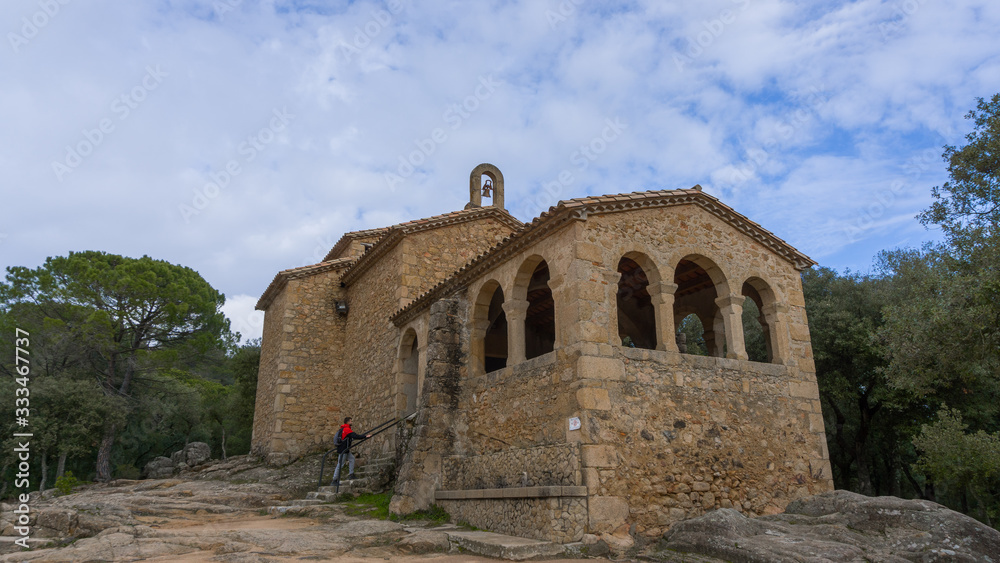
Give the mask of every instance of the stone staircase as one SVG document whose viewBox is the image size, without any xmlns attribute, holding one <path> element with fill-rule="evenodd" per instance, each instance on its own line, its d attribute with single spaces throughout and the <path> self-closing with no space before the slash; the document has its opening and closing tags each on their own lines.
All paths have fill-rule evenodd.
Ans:
<svg viewBox="0 0 1000 563">
<path fill-rule="evenodd" d="M 281 505 L 272 506 L 268 508 L 268 514 L 283 514 L 291 509 L 323 504 L 335 501 L 340 495 L 373 492 L 382 492 L 391 482 L 394 475 L 395 465 L 393 456 L 383 456 L 371 458 L 363 457 L 358 459 L 355 470 L 356 479 L 347 480 L 347 466 L 342 468 L 339 488 L 333 484 L 320 486 L 317 490 L 307 493 L 306 498 L 288 501 Z M 330 466 L 323 476 L 324 483 L 332 479 L 334 468 Z"/>
</svg>

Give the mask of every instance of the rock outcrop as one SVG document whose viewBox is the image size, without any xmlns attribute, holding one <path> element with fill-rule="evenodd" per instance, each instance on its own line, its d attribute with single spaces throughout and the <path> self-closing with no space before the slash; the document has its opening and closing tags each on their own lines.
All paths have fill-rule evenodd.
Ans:
<svg viewBox="0 0 1000 563">
<path fill-rule="evenodd" d="M 867 497 L 846 491 L 834 491 L 791 502 L 783 514 L 748 518 L 733 509 L 721 509 L 675 525 L 665 536 L 658 553 L 661 559 L 672 560 L 677 552 L 707 556 L 727 561 L 746 563 L 817 561 L 821 562 L 892 561 L 902 562 L 959 561 L 990 563 L 1000 563 L 1000 532 L 966 516 L 929 501 L 905 500 L 893 497 Z"/>
<path fill-rule="evenodd" d="M 169 457 L 158 457 L 147 463 L 143 470 L 143 476 L 147 479 L 162 479 L 171 477 L 180 471 L 196 467 L 210 460 L 211 454 L 210 446 L 203 442 L 191 442 L 182 449 L 175 452 Z"/>
</svg>

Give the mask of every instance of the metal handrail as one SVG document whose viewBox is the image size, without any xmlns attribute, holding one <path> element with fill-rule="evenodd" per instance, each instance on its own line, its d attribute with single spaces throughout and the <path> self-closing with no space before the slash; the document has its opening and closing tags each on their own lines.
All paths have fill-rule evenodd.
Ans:
<svg viewBox="0 0 1000 563">
<path fill-rule="evenodd" d="M 417 413 L 415 411 L 398 419 L 388 421 L 377 426 L 373 430 L 362 433 L 372 437 L 387 430 L 412 417 Z M 318 482 L 318 487 L 322 487 L 322 480 L 324 472 L 325 464 L 327 457 L 332 453 L 336 452 L 336 447 L 324 453 L 321 463 Z M 351 448 L 371 438 L 365 438 L 358 441 L 358 444 L 350 444 L 345 452 L 350 452 Z M 336 486 L 335 492 L 339 492 L 339 481 L 333 484 Z"/>
</svg>

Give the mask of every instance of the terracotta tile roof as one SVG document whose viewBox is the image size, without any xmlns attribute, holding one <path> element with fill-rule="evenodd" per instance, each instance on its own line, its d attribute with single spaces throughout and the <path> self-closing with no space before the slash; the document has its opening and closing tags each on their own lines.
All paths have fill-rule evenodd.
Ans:
<svg viewBox="0 0 1000 563">
<path fill-rule="evenodd" d="M 649 191 L 607 195 L 595 197 L 590 196 L 561 201 L 541 214 L 521 229 L 472 260 L 455 273 L 432 288 L 392 315 L 391 319 L 397 326 L 406 322 L 434 301 L 455 290 L 459 289 L 484 271 L 498 264 L 527 245 L 547 235 L 572 220 L 579 219 L 585 220 L 588 214 L 622 212 L 636 209 L 689 204 L 698 205 L 717 216 L 745 234 L 757 240 L 793 264 L 800 270 L 813 266 L 815 262 L 769 231 L 722 203 L 718 199 L 703 192 L 699 184 L 690 189 Z"/>
<path fill-rule="evenodd" d="M 342 281 L 348 286 L 381 257 L 395 246 L 404 237 L 409 234 L 478 219 L 489 217 L 506 224 L 513 230 L 518 230 L 523 227 L 523 223 L 512 216 L 505 210 L 490 206 L 484 207 L 474 207 L 398 224 L 386 229 L 386 234 L 360 256 L 357 261 L 344 275 Z"/>
<path fill-rule="evenodd" d="M 369 238 L 375 236 L 382 236 L 389 231 L 390 227 L 382 227 L 345 233 L 332 248 L 328 254 L 324 257 L 324 261 L 340 258 L 343 251 L 349 247 L 351 241 L 361 238 Z"/>
<path fill-rule="evenodd" d="M 259 300 L 255 307 L 256 310 L 266 310 L 273 300 L 281 291 L 290 279 L 294 279 L 338 269 L 349 267 L 355 260 L 351 258 L 341 259 L 326 261 L 317 264 L 288 269 L 279 272 L 274 278 Z"/>
</svg>

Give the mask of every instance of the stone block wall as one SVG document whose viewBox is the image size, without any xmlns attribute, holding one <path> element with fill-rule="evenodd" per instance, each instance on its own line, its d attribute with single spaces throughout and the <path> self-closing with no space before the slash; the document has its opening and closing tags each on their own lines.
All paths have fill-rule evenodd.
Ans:
<svg viewBox="0 0 1000 563">
<path fill-rule="evenodd" d="M 400 288 L 397 294 L 401 306 L 432 288 L 480 254 L 498 243 L 512 232 L 509 226 L 489 217 L 411 234 L 402 242 L 403 250 L 401 272 L 402 276 Z"/>
<path fill-rule="evenodd" d="M 489 454 L 474 456 L 452 456 L 444 459 L 442 490 L 486 489 L 514 487 L 555 486 L 578 486 L 582 484 L 579 456 L 579 444 L 560 444 L 520 449 L 511 449 Z"/>
<path fill-rule="evenodd" d="M 473 455 L 546 444 L 558 444 L 566 441 L 566 421 L 575 407 L 560 382 L 572 377 L 572 371 L 557 351 L 515 365 L 465 380 L 461 404 L 465 424 L 457 437 L 456 450 L 462 453 Z"/>
<path fill-rule="evenodd" d="M 283 291 L 271 303 L 266 311 L 262 333 L 261 360 L 258 371 L 258 378 L 250 453 L 263 458 L 272 451 L 272 441 L 275 422 L 275 412 L 274 408 L 277 391 L 278 368 L 284 337 L 283 327 L 285 310 L 287 306 L 287 294 Z"/>
<path fill-rule="evenodd" d="M 452 456 L 444 459 L 442 489 L 437 494 L 438 502 L 456 520 L 495 532 L 560 542 L 578 541 L 586 530 L 587 518 L 587 502 L 580 469 L 580 446 L 576 443 L 513 449 L 476 456 Z"/>
<path fill-rule="evenodd" d="M 385 254 L 348 287 L 348 301 L 350 308 L 347 319 L 345 351 L 343 361 L 345 376 L 337 385 L 341 399 L 348 414 L 354 417 L 355 428 L 361 432 L 395 416 L 395 373 L 399 331 L 389 320 L 389 316 L 399 307 L 395 294 L 401 280 L 402 248 L 398 245 Z M 364 447 L 373 452 L 386 453 L 394 451 L 393 432 L 384 432 Z"/>
<path fill-rule="evenodd" d="M 749 515 L 780 513 L 791 500 L 833 489 L 817 389 L 811 375 L 787 366 L 642 350 L 623 349 L 617 360 L 624 364 L 620 379 L 605 379 L 599 386 L 607 392 L 609 404 L 584 411 L 583 423 L 597 444 L 583 447 L 583 474 L 590 498 L 616 499 L 627 506 L 627 521 L 647 536 L 657 536 L 673 523 L 719 508 L 733 508 Z"/>
<path fill-rule="evenodd" d="M 266 311 L 261 364 L 258 379 L 258 394 L 255 409 L 253 452 L 266 456 L 270 463 L 286 463 L 304 454 L 332 447 L 334 437 L 343 417 L 343 405 L 335 384 L 344 374 L 342 363 L 345 319 L 334 311 L 334 301 L 344 298 L 344 291 L 339 286 L 340 268 L 291 279 Z"/>
<path fill-rule="evenodd" d="M 585 532 L 587 517 L 587 499 L 583 497 L 550 497 L 544 498 L 481 499 L 461 500 L 439 500 L 438 502 L 451 516 L 454 522 L 466 522 L 477 527 L 498 533 L 564 543 L 579 541 Z"/>
</svg>

